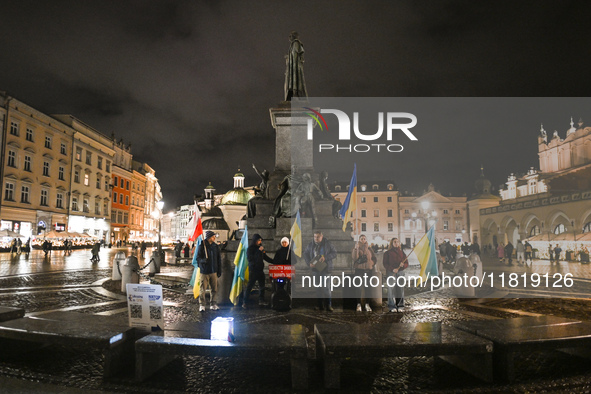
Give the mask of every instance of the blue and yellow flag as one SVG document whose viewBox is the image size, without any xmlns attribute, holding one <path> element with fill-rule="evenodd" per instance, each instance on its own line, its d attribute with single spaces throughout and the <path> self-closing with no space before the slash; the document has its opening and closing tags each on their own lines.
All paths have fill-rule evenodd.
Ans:
<svg viewBox="0 0 591 394">
<path fill-rule="evenodd" d="M 347 224 L 351 217 L 351 213 L 356 210 L 357 194 L 357 183 L 356 168 L 356 164 L 354 164 L 354 169 L 353 173 L 349 187 L 348 193 L 341 209 L 339 212 L 341 219 L 343 219 L 343 225 L 342 230 L 346 231 Z"/>
<path fill-rule="evenodd" d="M 414 252 L 420 263 L 420 276 L 422 281 L 426 280 L 429 275 L 429 277 L 438 276 L 438 272 L 436 252 L 434 229 L 433 225 L 424 236 L 419 241 L 414 249 Z"/>
<path fill-rule="evenodd" d="M 245 227 L 244 233 L 241 239 L 234 261 L 235 268 L 233 280 L 229 298 L 234 305 L 237 305 L 239 301 L 239 297 L 243 291 L 244 283 L 248 281 L 249 278 L 248 263 L 246 252 L 248 247 L 248 234 L 247 227 Z"/>
<path fill-rule="evenodd" d="M 191 281 L 189 283 L 193 288 L 193 293 L 195 299 L 199 297 L 200 291 L 200 270 L 198 266 L 197 257 L 199 248 L 202 242 L 203 235 L 201 234 L 197 239 L 195 247 L 195 250 L 192 262 L 192 265 L 195 267 Z"/>
<path fill-rule="evenodd" d="M 290 235 L 292 239 L 293 243 L 293 250 L 294 254 L 301 258 L 302 254 L 302 243 L 301 226 L 301 222 L 300 213 L 298 209 L 295 220 L 290 231 Z"/>
</svg>

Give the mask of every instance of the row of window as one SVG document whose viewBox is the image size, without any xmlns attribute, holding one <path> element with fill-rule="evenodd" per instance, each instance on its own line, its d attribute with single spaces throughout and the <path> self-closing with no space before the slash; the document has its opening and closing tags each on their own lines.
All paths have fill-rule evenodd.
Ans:
<svg viewBox="0 0 591 394">
<path fill-rule="evenodd" d="M 10 134 L 17 137 L 20 136 L 20 127 L 19 123 L 15 121 L 11 121 L 10 130 Z M 34 129 L 30 127 L 26 127 L 26 140 L 30 142 L 34 142 Z M 45 141 L 44 146 L 48 149 L 52 149 L 53 143 L 53 136 L 45 134 Z M 60 148 L 60 152 L 63 156 L 67 154 L 67 145 L 65 142 L 61 142 Z"/>
<path fill-rule="evenodd" d="M 360 190 L 364 192 L 368 190 L 367 185 L 364 184 L 360 186 Z M 386 188 L 386 189 L 390 191 L 394 190 L 394 185 L 392 184 L 388 184 Z M 372 186 L 372 190 L 376 191 L 379 190 L 379 185 L 375 184 L 373 185 Z M 342 190 L 342 186 L 340 185 L 336 185 L 335 187 L 335 191 L 340 191 Z M 349 190 L 349 186 L 351 185 L 347 185 L 345 190 Z"/>
<path fill-rule="evenodd" d="M 13 168 L 18 168 L 16 151 L 9 149 L 7 157 L 7 166 Z M 24 171 L 32 172 L 33 156 L 25 154 L 23 167 Z M 51 165 L 49 161 L 44 161 L 43 163 L 42 176 L 51 177 Z M 58 179 L 65 182 L 65 167 L 59 164 L 58 169 Z M 74 183 L 80 183 L 81 181 L 80 170 L 76 169 L 74 171 Z M 101 183 L 102 175 L 97 173 L 96 178 L 96 188 L 101 190 Z M 83 183 L 88 187 L 90 180 L 90 174 L 85 172 Z M 109 190 L 109 178 L 105 176 L 104 190 Z"/>
<path fill-rule="evenodd" d="M 118 201 L 119 205 L 120 204 L 124 204 L 124 197 L 125 197 L 125 205 L 129 205 L 129 196 L 123 196 L 125 195 L 122 193 L 118 194 L 117 192 L 113 192 L 113 202 L 115 203 Z M 117 198 L 119 195 L 119 202 L 118 199 Z"/>
<path fill-rule="evenodd" d="M 130 182 L 123 179 L 124 178 L 118 178 L 116 175 L 114 178 L 114 185 L 115 187 L 119 186 L 122 189 L 130 190 Z"/>
<path fill-rule="evenodd" d="M 111 217 L 111 222 L 117 224 L 122 224 L 126 225 L 129 224 L 129 213 L 124 211 L 112 210 Z M 143 215 L 136 215 L 133 213 L 131 213 L 131 225 L 143 226 Z"/>
<path fill-rule="evenodd" d="M 387 223 L 387 231 L 389 232 L 393 232 L 394 230 L 394 224 L 392 223 Z M 373 230 L 375 232 L 379 232 L 380 230 L 380 223 L 376 223 L 378 222 L 374 223 Z M 367 223 L 363 223 L 362 221 L 361 226 L 361 231 L 365 232 L 366 230 L 367 232 Z"/>
<path fill-rule="evenodd" d="M 5 182 L 5 189 L 4 200 L 9 201 L 16 201 L 16 187 L 14 183 L 10 182 Z M 26 184 L 21 185 L 20 202 L 23 203 L 30 204 L 31 192 L 31 186 Z M 42 189 L 40 196 L 40 205 L 49 207 L 49 189 Z M 56 194 L 56 199 L 55 208 L 64 209 L 64 204 L 65 192 L 58 191 Z M 82 212 L 90 213 L 89 202 L 88 198 L 84 197 L 82 200 Z M 79 211 L 79 196 L 72 196 L 72 211 Z M 95 199 L 95 214 L 100 216 L 101 212 L 100 199 Z M 106 216 L 108 213 L 108 201 L 104 201 L 103 206 L 103 210 Z"/>
<path fill-rule="evenodd" d="M 90 150 L 86 150 L 86 158 L 85 156 L 86 161 L 85 161 L 87 165 L 92 165 L 92 158 L 93 154 Z M 80 147 L 76 147 L 75 159 L 78 161 L 82 161 L 82 153 L 83 149 Z M 97 155 L 97 168 L 102 171 L 103 165 L 103 157 Z M 109 173 L 111 172 L 111 162 L 108 160 L 106 160 L 105 169 L 106 172 Z"/>
<path fill-rule="evenodd" d="M 447 209 L 443 209 L 443 214 L 449 214 L 449 210 Z M 458 208 L 457 210 L 456 208 L 455 213 L 457 215 L 461 214 L 461 212 Z M 405 209 L 404 212 L 406 214 L 410 214 L 410 210 L 409 209 Z M 421 212 L 419 209 L 418 214 L 421 214 Z"/>
<path fill-rule="evenodd" d="M 362 198 L 361 196 L 361 203 L 365 203 L 367 202 L 367 198 L 363 196 Z M 373 202 L 379 202 L 379 198 L 376 196 L 373 197 Z M 387 202 L 392 202 L 392 197 L 390 196 L 387 197 Z"/>
</svg>

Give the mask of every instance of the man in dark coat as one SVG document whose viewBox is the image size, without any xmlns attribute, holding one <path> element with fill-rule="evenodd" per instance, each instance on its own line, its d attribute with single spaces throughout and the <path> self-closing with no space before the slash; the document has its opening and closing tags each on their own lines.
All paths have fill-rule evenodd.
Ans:
<svg viewBox="0 0 591 394">
<path fill-rule="evenodd" d="M 273 259 L 266 255 L 265 249 L 262 244 L 262 237 L 258 234 L 254 234 L 251 242 L 247 250 L 247 255 L 249 275 L 249 279 L 244 293 L 244 297 L 242 307 L 246 309 L 246 304 L 249 296 L 254 286 L 257 281 L 260 289 L 259 294 L 259 305 L 263 306 L 268 305 L 264 300 L 265 288 L 264 262 L 273 263 Z"/>
<path fill-rule="evenodd" d="M 197 261 L 200 271 L 200 289 L 199 300 L 200 304 L 199 311 L 204 312 L 206 308 L 205 305 L 206 302 L 205 295 L 207 289 L 211 287 L 210 309 L 215 311 L 219 309 L 215 300 L 217 289 L 217 279 L 221 276 L 222 270 L 220 249 L 215 241 L 217 236 L 213 231 L 207 231 L 205 234 L 205 241 L 200 245 L 197 257 Z"/>
<path fill-rule="evenodd" d="M 506 258 L 508 259 L 508 265 L 513 265 L 512 260 L 512 256 L 514 248 L 514 247 L 511 242 L 508 242 L 504 249 L 505 257 Z"/>
<path fill-rule="evenodd" d="M 312 268 L 316 283 L 320 283 L 323 285 L 316 288 L 318 305 L 316 309 L 321 310 L 325 308 L 332 313 L 333 309 L 331 303 L 331 294 L 330 289 L 326 284 L 326 278 L 332 270 L 333 266 L 332 262 L 337 256 L 337 252 L 334 246 L 328 240 L 324 238 L 321 231 L 317 230 L 314 233 L 314 239 L 306 248 L 304 252 L 304 257 L 306 264 Z M 321 271 L 317 266 L 324 266 L 324 262 L 326 265 Z"/>
</svg>

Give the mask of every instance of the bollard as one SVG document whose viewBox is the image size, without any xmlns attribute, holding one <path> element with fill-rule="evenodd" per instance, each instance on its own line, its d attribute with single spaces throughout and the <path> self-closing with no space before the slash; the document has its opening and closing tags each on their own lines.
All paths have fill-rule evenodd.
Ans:
<svg viewBox="0 0 591 394">
<path fill-rule="evenodd" d="M 121 280 L 121 272 L 122 266 L 125 262 L 126 258 L 126 256 L 124 252 L 120 251 L 121 252 L 117 252 L 115 256 L 113 261 L 112 276 L 112 280 Z"/>
<path fill-rule="evenodd" d="M 156 257 L 154 253 L 153 253 L 150 259 L 149 264 L 149 276 L 152 277 L 157 273 L 157 268 L 155 258 Z"/>
<path fill-rule="evenodd" d="M 137 257 L 133 256 L 129 256 L 121 267 L 121 273 L 122 277 L 121 282 L 121 291 L 126 293 L 126 284 L 128 283 L 139 284 L 139 275 L 137 272 L 140 268 Z"/>
<path fill-rule="evenodd" d="M 160 273 L 161 262 L 160 257 L 158 253 L 158 250 L 157 249 L 153 251 L 151 256 L 151 260 L 155 260 L 151 263 L 150 270 L 151 273 L 152 271 L 152 270 L 151 266 L 154 265 L 155 269 L 155 273 Z"/>
</svg>

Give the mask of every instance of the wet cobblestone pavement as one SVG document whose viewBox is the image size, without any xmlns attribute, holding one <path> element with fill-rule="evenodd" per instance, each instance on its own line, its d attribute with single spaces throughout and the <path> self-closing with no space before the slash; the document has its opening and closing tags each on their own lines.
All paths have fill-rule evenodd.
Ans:
<svg viewBox="0 0 591 394">
<path fill-rule="evenodd" d="M 102 379 L 102 361 L 100 353 L 90 350 L 81 352 L 61 347 L 49 346 L 33 352 L 24 351 L 18 357 L 2 358 L 0 362 L 0 377 L 30 383 L 25 391 L 12 385 L 0 387 L 0 392 L 45 392 L 48 388 L 34 383 L 55 385 L 66 390 L 137 393 L 225 392 L 232 393 L 292 392 L 289 362 L 279 359 L 240 359 L 189 356 L 176 360 L 143 383 L 134 382 L 132 365 L 111 380 Z M 389 313 L 386 309 L 365 313 L 343 310 L 337 301 L 334 313 L 314 311 L 310 300 L 294 300 L 295 308 L 283 314 L 260 306 L 245 310 L 223 306 L 220 311 L 199 313 L 197 302 L 188 294 L 164 290 L 164 317 L 167 324 L 186 321 L 209 321 L 218 316 L 234 316 L 237 321 L 253 324 L 303 324 L 307 330 L 310 382 L 309 392 L 325 392 L 315 360 L 313 326 L 317 323 L 348 323 L 440 322 L 447 323 L 460 320 L 481 320 L 539 314 L 591 320 L 591 302 L 586 299 L 515 299 L 459 300 L 447 289 L 415 295 L 407 299 L 407 310 L 403 313 Z M 349 359 L 343 362 L 341 391 L 382 393 L 391 392 L 475 392 L 479 393 L 506 392 L 591 392 L 591 361 L 557 352 L 528 354 L 515 359 L 517 378 L 512 385 L 487 384 L 439 360 L 430 357 L 386 358 L 378 360 Z M 49 262 L 34 251 L 28 260 L 11 258 L 6 254 L 0 256 L 0 305 L 23 307 L 29 315 L 58 310 L 74 310 L 81 313 L 127 315 L 125 299 L 110 280 L 111 271 L 109 264 L 117 249 L 101 250 L 101 263 L 90 264 L 88 251 L 74 251 L 70 257 L 55 251 Z M 591 278 L 591 269 L 587 266 L 570 264 L 579 278 Z M 191 271 L 192 267 L 163 266 L 162 272 Z M 541 262 L 532 268 L 542 273 L 546 264 Z"/>
</svg>

